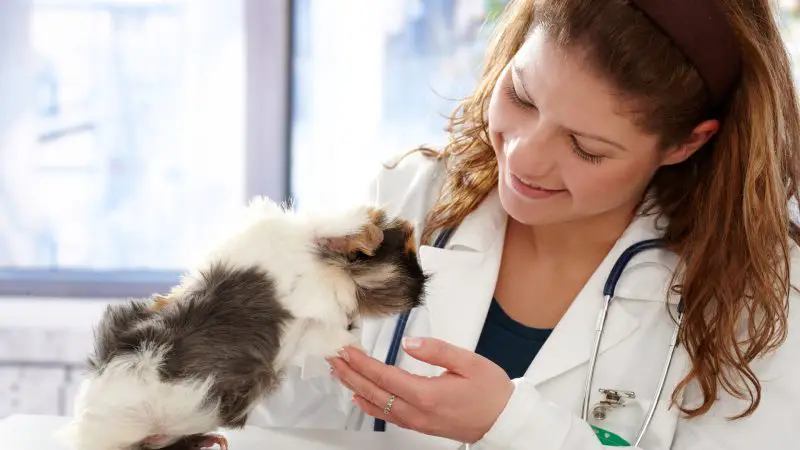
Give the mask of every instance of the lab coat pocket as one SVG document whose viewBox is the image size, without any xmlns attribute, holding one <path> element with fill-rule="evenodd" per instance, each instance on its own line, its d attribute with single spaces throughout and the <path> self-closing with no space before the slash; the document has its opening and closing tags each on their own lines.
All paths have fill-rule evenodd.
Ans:
<svg viewBox="0 0 800 450">
<path fill-rule="evenodd" d="M 602 429 L 616 433 L 632 444 L 645 420 L 659 390 L 665 364 L 669 355 L 674 326 L 664 302 L 617 297 L 617 304 L 636 317 L 642 324 L 634 334 L 598 360 L 595 378 L 592 388 L 589 415 L 590 423 Z M 677 408 L 670 408 L 672 393 L 679 380 L 685 375 L 688 368 L 688 358 L 680 348 L 674 354 L 652 420 L 640 446 L 649 449 L 669 448 L 678 420 Z"/>
</svg>

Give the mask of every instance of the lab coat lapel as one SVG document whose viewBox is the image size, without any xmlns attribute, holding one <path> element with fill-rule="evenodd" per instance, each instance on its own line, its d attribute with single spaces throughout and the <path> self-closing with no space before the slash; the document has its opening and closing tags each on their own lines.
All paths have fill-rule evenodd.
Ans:
<svg viewBox="0 0 800 450">
<path fill-rule="evenodd" d="M 598 318 L 603 306 L 603 288 L 609 273 L 622 252 L 631 245 L 642 240 L 655 237 L 652 218 L 638 218 L 626 230 L 584 286 L 556 327 L 530 366 L 525 376 L 535 384 L 545 382 L 589 361 L 594 341 Z M 599 350 L 600 354 L 612 348 L 634 333 L 639 326 L 639 320 L 617 302 L 612 301 L 608 314 Z"/>
<path fill-rule="evenodd" d="M 429 314 L 431 336 L 470 350 L 474 350 L 490 304 L 497 275 L 497 269 L 492 261 L 487 261 L 483 253 L 469 252 L 429 247 L 423 247 L 420 254 L 423 268 L 433 274 L 429 287 L 426 304 Z"/>
<path fill-rule="evenodd" d="M 498 273 L 503 242 L 506 217 L 495 191 L 459 226 L 444 249 L 427 246 L 420 247 L 420 257 L 422 268 L 432 276 L 427 292 L 425 308 L 429 311 L 430 335 L 460 347 L 472 350 L 476 347 L 494 291 Z"/>
</svg>

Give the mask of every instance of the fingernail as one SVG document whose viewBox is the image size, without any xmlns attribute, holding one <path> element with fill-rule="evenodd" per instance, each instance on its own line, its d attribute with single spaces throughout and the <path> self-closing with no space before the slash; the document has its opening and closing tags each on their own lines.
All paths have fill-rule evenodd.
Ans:
<svg viewBox="0 0 800 450">
<path fill-rule="evenodd" d="M 350 361 L 350 357 L 346 350 L 343 348 L 342 348 L 337 351 L 337 355 L 344 360 L 348 362 Z"/>
<path fill-rule="evenodd" d="M 407 337 L 403 338 L 403 344 L 404 348 L 411 349 L 417 349 L 421 347 L 422 343 L 422 339 L 415 337 Z"/>
</svg>

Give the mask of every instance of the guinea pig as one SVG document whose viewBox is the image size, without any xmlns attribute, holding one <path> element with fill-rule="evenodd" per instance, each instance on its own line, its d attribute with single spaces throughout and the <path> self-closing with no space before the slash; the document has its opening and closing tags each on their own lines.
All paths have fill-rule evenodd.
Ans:
<svg viewBox="0 0 800 450">
<path fill-rule="evenodd" d="M 428 276 L 418 263 L 414 228 L 408 221 L 389 217 L 384 209 L 361 207 L 338 214 L 303 214 L 262 198 L 250 203 L 243 221 L 167 294 L 109 305 L 95 330 L 94 349 L 88 360 L 88 373 L 77 393 L 72 420 L 59 434 L 75 450 L 134 450 L 155 449 L 188 450 L 216 444 L 226 448 L 225 438 L 210 432 L 243 427 L 256 404 L 279 388 L 284 369 L 309 357 L 331 358 L 342 346 L 358 344 L 352 329 L 360 318 L 390 316 L 422 305 Z"/>
</svg>

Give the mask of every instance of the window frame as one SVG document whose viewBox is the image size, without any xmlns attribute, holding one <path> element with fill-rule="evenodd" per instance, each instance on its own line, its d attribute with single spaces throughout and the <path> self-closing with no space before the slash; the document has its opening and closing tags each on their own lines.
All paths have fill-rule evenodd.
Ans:
<svg viewBox="0 0 800 450">
<path fill-rule="evenodd" d="M 290 131 L 291 111 L 292 11 L 292 0 L 243 0 L 245 68 L 245 198 L 242 202 L 259 195 L 282 201 L 288 198 L 290 190 Z M 39 297 L 73 299 L 99 299 L 141 297 L 166 292 L 179 281 L 181 271 L 137 270 L 92 270 L 76 268 L 24 268 L 0 268 L 0 298 Z"/>
</svg>

